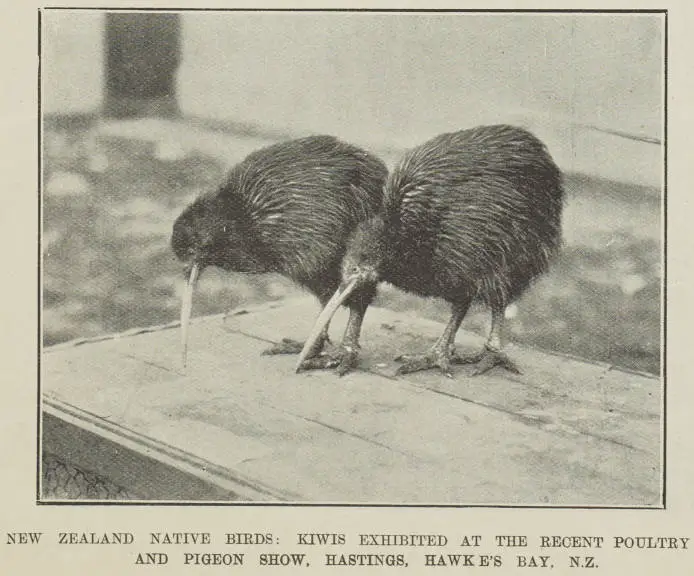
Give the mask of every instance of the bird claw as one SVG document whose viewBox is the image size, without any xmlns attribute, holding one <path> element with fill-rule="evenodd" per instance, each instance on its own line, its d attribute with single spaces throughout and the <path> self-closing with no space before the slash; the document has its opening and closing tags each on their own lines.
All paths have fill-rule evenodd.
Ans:
<svg viewBox="0 0 694 576">
<path fill-rule="evenodd" d="M 297 354 L 301 352 L 303 345 L 301 342 L 287 338 L 283 338 L 280 342 L 265 350 L 260 355 L 272 355 L 293 354 Z"/>
<path fill-rule="evenodd" d="M 280 342 L 261 352 L 261 355 L 275 355 L 298 354 L 303 350 L 304 343 L 288 338 L 283 338 Z M 312 351 L 309 351 L 308 356 L 310 358 L 317 356 L 320 354 L 325 344 L 328 343 L 328 339 L 322 340 L 324 341 L 318 340 Z"/>
<path fill-rule="evenodd" d="M 335 353 L 324 353 L 307 359 L 300 365 L 300 370 L 330 369 L 335 368 L 338 375 L 343 376 L 350 372 L 357 365 L 358 353 L 356 349 L 341 346 Z"/>
<path fill-rule="evenodd" d="M 491 349 L 486 347 L 480 352 L 470 356 L 461 356 L 455 353 L 450 360 L 455 364 L 474 364 L 476 365 L 472 372 L 473 377 L 487 372 L 497 365 L 515 374 L 523 374 L 515 363 L 503 351 Z"/>
<path fill-rule="evenodd" d="M 443 375 L 449 378 L 454 378 L 450 368 L 450 360 L 446 353 L 436 350 L 432 350 L 427 353 L 420 355 L 400 355 L 394 359 L 402 364 L 396 371 L 395 375 L 402 375 L 414 372 L 427 370 L 438 367 Z"/>
</svg>

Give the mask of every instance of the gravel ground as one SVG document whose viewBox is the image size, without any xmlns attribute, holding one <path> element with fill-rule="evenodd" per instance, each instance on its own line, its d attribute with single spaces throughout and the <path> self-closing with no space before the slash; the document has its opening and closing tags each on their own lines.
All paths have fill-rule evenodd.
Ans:
<svg viewBox="0 0 694 576">
<path fill-rule="evenodd" d="M 181 268 L 168 248 L 172 222 L 185 205 L 203 191 L 215 186 L 225 172 L 222 162 L 202 152 L 155 148 L 142 142 L 113 137 L 95 141 L 87 123 L 47 121 L 44 129 L 43 248 L 43 345 L 139 327 L 167 323 L 177 318 L 182 284 Z M 508 337 L 515 342 L 657 374 L 660 370 L 661 230 L 659 190 L 573 175 L 566 176 L 569 198 L 564 218 L 565 248 L 550 272 L 508 310 Z M 220 312 L 241 305 L 279 299 L 297 291 L 291 283 L 279 277 L 231 275 L 210 269 L 202 277 L 194 304 L 194 316 Z M 407 310 L 446 322 L 449 308 L 443 302 L 412 297 L 387 286 L 383 288 L 376 304 L 398 310 Z M 488 327 L 488 312 L 474 309 L 462 326 L 482 334 Z"/>
</svg>

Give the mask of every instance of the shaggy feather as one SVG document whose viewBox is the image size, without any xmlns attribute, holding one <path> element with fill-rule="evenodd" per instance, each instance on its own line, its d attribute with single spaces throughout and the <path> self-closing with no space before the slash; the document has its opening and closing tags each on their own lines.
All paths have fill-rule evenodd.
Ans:
<svg viewBox="0 0 694 576">
<path fill-rule="evenodd" d="M 379 159 L 358 148 L 330 136 L 315 136 L 280 143 L 253 152 L 231 170 L 221 188 L 199 198 L 181 214 L 174 225 L 172 244 L 175 254 L 182 260 L 197 260 L 203 265 L 215 265 L 227 270 L 253 273 L 274 272 L 287 276 L 310 290 L 320 298 L 330 294 L 337 288 L 340 278 L 339 268 L 348 238 L 358 223 L 374 215 L 380 207 L 387 169 Z"/>
<path fill-rule="evenodd" d="M 535 277 L 544 272 L 561 242 L 561 217 L 564 195 L 561 174 L 542 142 L 526 130 L 506 125 L 494 125 L 440 135 L 407 153 L 387 179 L 382 210 L 383 225 L 362 224 L 355 235 L 354 246 L 347 252 L 361 251 L 363 246 L 378 245 L 377 236 L 383 236 L 381 254 L 370 254 L 369 259 L 378 260 L 382 279 L 410 292 L 428 296 L 439 296 L 452 303 L 463 302 L 472 294 L 487 303 L 505 305 L 520 296 Z"/>
</svg>

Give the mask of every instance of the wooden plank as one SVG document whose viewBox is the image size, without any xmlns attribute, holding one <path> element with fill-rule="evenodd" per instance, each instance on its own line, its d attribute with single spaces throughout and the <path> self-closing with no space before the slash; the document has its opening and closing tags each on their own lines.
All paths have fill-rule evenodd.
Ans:
<svg viewBox="0 0 694 576">
<path fill-rule="evenodd" d="M 442 394 L 510 413 L 551 429 L 566 427 L 573 431 L 600 436 L 617 443 L 621 442 L 647 452 L 659 452 L 660 435 L 651 433 L 653 425 L 660 426 L 661 403 L 661 388 L 659 380 L 651 375 L 615 369 L 607 364 L 581 361 L 565 356 L 509 345 L 508 350 L 521 366 L 524 374 L 518 375 L 497 371 L 478 377 L 470 377 L 471 367 L 455 367 L 456 380 L 442 378 L 433 371 L 408 375 L 407 380 Z M 378 308 L 371 308 L 365 321 L 362 339 L 362 368 L 390 378 L 398 366 L 392 359 L 402 352 L 423 351 L 434 342 L 443 329 L 439 323 Z M 224 321 L 231 330 L 270 340 L 276 336 L 274 326 L 281 326 L 287 309 L 278 306 L 273 308 L 263 308 L 263 320 L 259 322 L 254 315 L 232 314 Z M 483 344 L 483 338 L 460 330 L 456 343 L 461 351 L 477 351 Z M 331 337 L 338 341 L 346 316 L 343 311 L 332 324 Z"/>
<path fill-rule="evenodd" d="M 134 438 L 132 434 L 117 427 L 109 427 L 103 422 L 95 423 L 92 415 L 80 411 L 74 407 L 46 401 L 42 417 L 43 449 L 45 453 L 55 455 L 81 470 L 90 471 L 120 487 L 125 487 L 133 500 L 193 501 L 248 500 L 256 498 L 280 498 L 289 496 L 266 490 L 254 483 L 236 478 L 230 478 L 211 463 L 139 435 Z"/>
<path fill-rule="evenodd" d="M 466 367 L 458 367 L 453 381 L 433 372 L 393 378 L 395 352 L 422 350 L 443 330 L 440 324 L 377 308 L 370 309 L 363 329 L 361 369 L 340 379 L 331 371 L 294 374 L 295 356 L 261 356 L 262 349 L 284 336 L 305 337 L 319 309 L 312 298 L 304 297 L 197 320 L 192 324 L 188 370 L 180 368 L 179 330 L 163 329 L 76 346 L 60 346 L 44 351 L 42 386 L 44 397 L 51 406 L 75 406 L 88 415 L 97 436 L 105 423 L 126 430 L 134 449 L 164 452 L 174 467 L 196 459 L 215 472 L 202 471 L 197 478 L 246 500 L 358 503 L 403 503 L 615 506 L 659 506 L 661 469 L 661 386 L 658 378 L 514 346 L 508 350 L 525 370 L 521 377 L 497 371 L 473 378 Z M 476 349 L 483 340 L 462 331 L 457 342 L 462 349 Z M 347 315 L 341 311 L 333 322 L 332 339 L 338 341 Z M 256 487 L 238 495 L 233 484 Z"/>
</svg>

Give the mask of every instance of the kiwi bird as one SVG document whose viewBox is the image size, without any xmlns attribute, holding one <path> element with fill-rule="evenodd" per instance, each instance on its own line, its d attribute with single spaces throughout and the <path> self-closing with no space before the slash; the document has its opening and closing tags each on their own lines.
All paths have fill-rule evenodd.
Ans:
<svg viewBox="0 0 694 576">
<path fill-rule="evenodd" d="M 342 284 L 324 308 L 299 358 L 296 371 L 313 367 L 304 358 L 313 340 L 343 300 L 356 290 L 384 281 L 415 295 L 441 298 L 451 304 L 452 314 L 443 334 L 425 354 L 400 356 L 399 374 L 435 368 L 451 377 L 451 364 L 475 363 L 474 374 L 483 373 L 497 365 L 518 373 L 518 368 L 502 349 L 502 330 L 506 306 L 519 297 L 537 277 L 545 271 L 561 244 L 561 223 L 564 195 L 562 175 L 542 141 L 524 129 L 507 125 L 491 125 L 440 135 L 407 152 L 387 178 L 381 210 L 378 214 L 359 224 L 350 238 L 342 265 Z M 479 354 L 466 357 L 455 352 L 455 336 L 471 304 L 477 300 L 491 308 L 491 328 L 485 346 Z M 345 345 L 358 350 L 358 342 L 350 337 Z"/>
<path fill-rule="evenodd" d="M 186 362 L 187 336 L 194 288 L 200 273 L 209 265 L 240 273 L 277 273 L 289 278 L 315 295 L 324 306 L 340 284 L 340 267 L 350 235 L 359 223 L 374 216 L 380 208 L 387 169 L 383 162 L 372 154 L 331 136 L 308 137 L 275 144 L 253 152 L 231 169 L 224 182 L 217 190 L 202 195 L 184 210 L 174 223 L 171 244 L 176 257 L 184 263 L 188 280 L 181 307 L 181 319 L 184 366 Z M 316 367 L 337 367 L 338 372 L 347 372 L 356 359 L 356 354 L 345 347 L 322 355 L 328 336 L 328 325 L 304 356 L 315 359 Z M 365 285 L 344 303 L 350 310 L 349 334 L 358 334 L 364 314 L 376 291 L 375 285 Z M 286 338 L 263 354 L 299 353 L 304 343 Z"/>
</svg>

